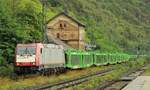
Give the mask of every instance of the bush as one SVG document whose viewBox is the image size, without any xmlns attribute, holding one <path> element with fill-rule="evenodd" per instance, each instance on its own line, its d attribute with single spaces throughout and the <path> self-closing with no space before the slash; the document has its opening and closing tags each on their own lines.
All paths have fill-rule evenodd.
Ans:
<svg viewBox="0 0 150 90">
<path fill-rule="evenodd" d="M 13 71 L 13 69 L 12 65 L 7 65 L 5 66 L 0 66 L 0 76 L 2 77 L 6 76 L 10 76 Z"/>
<path fill-rule="evenodd" d="M 6 65 L 6 61 L 5 61 L 3 56 L 0 54 L 0 66 Z"/>
</svg>

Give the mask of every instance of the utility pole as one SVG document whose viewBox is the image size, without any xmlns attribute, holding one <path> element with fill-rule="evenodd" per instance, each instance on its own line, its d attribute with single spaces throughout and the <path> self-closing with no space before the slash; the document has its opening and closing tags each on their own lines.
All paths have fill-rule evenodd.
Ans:
<svg viewBox="0 0 150 90">
<path fill-rule="evenodd" d="M 17 13 L 16 8 L 16 3 L 19 1 L 11 0 L 10 1 L 10 3 L 12 12 L 12 16 L 15 17 L 16 17 L 16 11 Z"/>
<path fill-rule="evenodd" d="M 47 0 L 41 0 L 42 6 L 42 20 L 41 29 L 43 32 L 43 43 L 47 43 L 48 42 L 47 37 L 47 32 L 46 19 L 46 13 L 45 15 L 46 9 L 46 4 Z"/>
<path fill-rule="evenodd" d="M 12 8 L 13 16 L 15 16 L 14 5 L 14 0 L 12 0 L 11 4 L 12 2 Z"/>
<path fill-rule="evenodd" d="M 68 6 L 67 8 L 67 2 L 68 1 L 64 0 L 65 4 L 64 5 L 64 13 L 67 14 L 68 14 L 68 8 L 67 10 Z"/>
<path fill-rule="evenodd" d="M 139 34 L 138 36 L 140 40 L 139 43 L 138 47 L 137 48 L 137 54 L 140 54 L 138 55 L 143 54 L 142 50 L 143 52 L 142 48 L 143 50 L 143 35 Z"/>
</svg>

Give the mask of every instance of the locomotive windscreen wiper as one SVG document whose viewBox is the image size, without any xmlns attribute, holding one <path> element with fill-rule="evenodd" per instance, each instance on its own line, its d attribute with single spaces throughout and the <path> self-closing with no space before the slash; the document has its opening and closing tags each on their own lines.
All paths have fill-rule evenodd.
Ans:
<svg viewBox="0 0 150 90">
<path fill-rule="evenodd" d="M 18 48 L 17 53 L 18 55 L 22 55 L 26 54 L 26 49 L 24 48 Z"/>
<path fill-rule="evenodd" d="M 27 54 L 31 55 L 35 55 L 35 48 L 27 48 L 26 51 Z"/>
</svg>

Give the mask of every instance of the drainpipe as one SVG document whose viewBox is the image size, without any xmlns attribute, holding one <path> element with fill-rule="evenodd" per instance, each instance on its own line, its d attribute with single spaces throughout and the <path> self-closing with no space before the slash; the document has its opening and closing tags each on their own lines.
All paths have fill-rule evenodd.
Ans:
<svg viewBox="0 0 150 90">
<path fill-rule="evenodd" d="M 80 36 L 79 25 L 78 26 L 78 40 L 79 38 L 78 45 L 79 50 L 80 48 Z"/>
</svg>

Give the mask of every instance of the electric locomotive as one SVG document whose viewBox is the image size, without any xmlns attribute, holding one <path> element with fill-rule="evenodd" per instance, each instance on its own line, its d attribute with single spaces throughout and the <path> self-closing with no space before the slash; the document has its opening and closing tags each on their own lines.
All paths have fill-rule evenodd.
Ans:
<svg viewBox="0 0 150 90">
<path fill-rule="evenodd" d="M 65 69 L 64 65 L 65 63 L 65 59 L 64 50 L 62 46 L 61 45 L 47 44 L 38 43 L 34 43 L 32 44 L 18 44 L 16 48 L 16 52 L 15 67 L 15 72 L 20 73 L 38 72 L 43 73 L 47 72 L 50 73 L 63 72 Z"/>
</svg>

